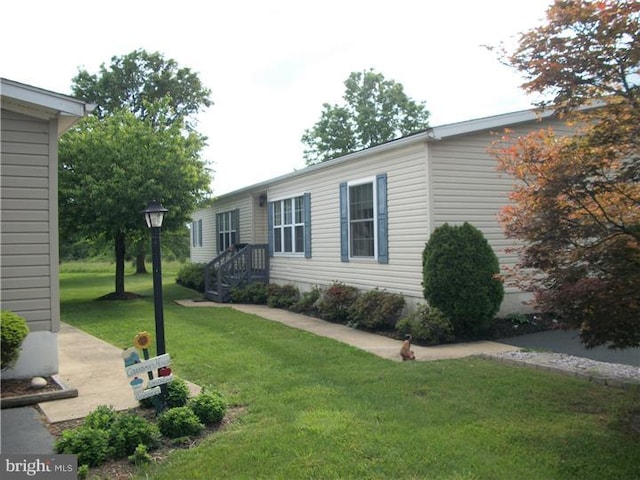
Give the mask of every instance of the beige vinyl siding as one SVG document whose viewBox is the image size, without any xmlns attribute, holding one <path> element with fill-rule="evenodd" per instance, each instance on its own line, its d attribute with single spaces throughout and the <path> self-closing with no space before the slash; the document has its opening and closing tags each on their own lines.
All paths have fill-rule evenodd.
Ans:
<svg viewBox="0 0 640 480">
<path fill-rule="evenodd" d="M 0 264 L 2 309 L 14 311 L 27 319 L 31 331 L 57 331 L 59 327 L 58 280 L 57 163 L 57 122 L 36 119 L 2 109 L 2 128 L 0 174 L 1 243 Z"/>
<path fill-rule="evenodd" d="M 191 254 L 190 258 L 192 262 L 209 262 L 218 255 L 218 238 L 216 228 L 216 214 L 239 209 L 239 243 L 266 243 L 266 206 L 258 207 L 259 197 L 249 194 L 227 197 L 214 203 L 213 207 L 196 211 L 192 216 L 192 221 L 203 220 L 203 247 L 197 247 L 191 246 Z M 261 214 L 263 218 L 256 218 Z"/>
<path fill-rule="evenodd" d="M 193 230 L 190 234 L 190 260 L 194 263 L 207 263 L 216 257 L 216 251 L 215 216 L 211 209 L 203 209 L 195 211 L 192 215 L 191 220 L 196 223 L 202 219 L 202 246 L 193 246 Z"/>
<path fill-rule="evenodd" d="M 268 244 L 267 207 L 266 200 L 262 206 L 260 206 L 260 195 L 263 193 L 266 199 L 266 192 L 260 192 L 252 196 L 252 210 L 253 208 L 252 216 L 253 220 L 250 226 L 247 226 L 250 232 L 246 238 L 241 235 L 241 240 L 243 243 L 262 244 Z"/>
<path fill-rule="evenodd" d="M 506 238 L 498 217 L 499 213 L 509 202 L 509 194 L 514 185 L 515 179 L 498 172 L 496 159 L 486 151 L 496 137 L 490 130 L 469 135 L 463 135 L 440 141 L 435 141 L 430 144 L 430 151 L 432 183 L 432 229 L 447 223 L 457 225 L 467 222 L 480 229 L 498 257 L 502 268 L 514 265 L 517 261 L 517 255 L 507 251 L 515 246 L 514 241 Z M 548 120 L 540 123 L 531 122 L 517 127 L 512 127 L 513 135 L 523 135 L 535 130 L 551 126 L 559 133 L 567 134 L 571 131 L 559 121 Z M 516 292 L 515 288 L 506 288 L 507 294 Z"/>
<path fill-rule="evenodd" d="M 344 163 L 272 185 L 269 189 L 269 200 L 287 198 L 309 192 L 311 196 L 312 258 L 307 258 L 277 255 L 271 258 L 271 281 L 275 283 L 293 283 L 307 288 L 315 284 L 325 286 L 338 281 L 364 289 L 379 288 L 409 296 L 421 297 L 421 253 L 428 234 L 427 219 L 426 164 L 424 154 L 424 145 L 422 143 Z M 339 183 L 368 178 L 372 178 L 381 173 L 387 173 L 389 248 L 389 264 L 380 264 L 373 260 L 353 260 L 349 262 L 340 262 Z"/>
</svg>

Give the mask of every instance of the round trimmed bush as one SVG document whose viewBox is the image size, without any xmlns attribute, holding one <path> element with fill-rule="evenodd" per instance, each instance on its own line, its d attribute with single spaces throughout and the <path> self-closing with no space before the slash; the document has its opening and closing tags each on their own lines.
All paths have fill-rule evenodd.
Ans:
<svg viewBox="0 0 640 480">
<path fill-rule="evenodd" d="M 186 406 L 190 392 L 188 386 L 184 380 L 177 378 L 166 384 L 167 396 L 167 408 L 172 408 Z M 155 405 L 154 402 L 155 397 L 147 397 L 139 401 L 141 407 L 146 408 L 151 408 Z"/>
<path fill-rule="evenodd" d="M 107 431 L 86 426 L 82 426 L 77 428 L 63 431 L 61 436 L 54 444 L 54 449 L 56 453 L 63 454 L 74 454 L 78 456 L 78 465 L 86 464 L 92 468 L 101 464 L 110 456 L 109 435 Z"/>
<path fill-rule="evenodd" d="M 346 323 L 349 319 L 349 312 L 351 305 L 355 302 L 359 295 L 359 291 L 356 287 L 347 285 L 341 282 L 336 281 L 324 290 L 318 304 L 318 309 L 322 318 L 329 321 L 339 323 Z"/>
<path fill-rule="evenodd" d="M 403 295 L 390 293 L 376 288 L 376 289 L 368 291 L 358 296 L 355 301 L 349 308 L 349 319 L 359 328 L 379 330 L 393 330 L 405 306 L 406 302 Z"/>
<path fill-rule="evenodd" d="M 140 443 L 150 449 L 154 449 L 159 445 L 160 433 L 158 427 L 154 424 L 135 414 L 119 414 L 109 428 L 109 440 L 115 459 L 133 454 Z"/>
<path fill-rule="evenodd" d="M 447 317 L 438 309 L 424 304 L 420 304 L 415 311 L 399 321 L 396 325 L 396 330 L 403 335 L 411 334 L 415 342 L 428 345 L 434 345 L 451 342 L 454 340 L 453 326 Z"/>
<path fill-rule="evenodd" d="M 0 369 L 5 370 L 15 365 L 19 357 L 22 344 L 29 332 L 29 330 L 25 319 L 13 312 L 3 310 L 0 313 L 0 335 L 1 339 L 0 352 Z"/>
<path fill-rule="evenodd" d="M 83 426 L 104 430 L 108 430 L 115 421 L 119 414 L 115 410 L 112 406 L 101 405 L 97 407 L 86 416 L 83 422 Z"/>
<path fill-rule="evenodd" d="M 187 406 L 173 408 L 162 413 L 158 418 L 158 426 L 161 434 L 169 438 L 176 438 L 188 436 L 196 436 L 203 430 L 204 426 L 199 420 L 195 413 Z"/>
<path fill-rule="evenodd" d="M 187 263 L 181 267 L 176 277 L 176 283 L 190 289 L 192 289 L 202 293 L 205 289 L 205 273 L 206 263 Z"/>
<path fill-rule="evenodd" d="M 459 226 L 442 225 L 433 232 L 423 251 L 423 286 L 424 296 L 430 305 L 439 308 L 451 321 L 457 338 L 476 338 L 488 330 L 501 304 L 504 294 L 503 284 L 499 278 L 499 264 L 498 259 L 480 230 L 465 222 Z"/>
<path fill-rule="evenodd" d="M 226 413 L 227 405 L 225 400 L 221 393 L 214 391 L 209 392 L 202 390 L 204 391 L 189 401 L 188 406 L 195 414 L 204 425 L 213 425 L 222 421 Z"/>
</svg>

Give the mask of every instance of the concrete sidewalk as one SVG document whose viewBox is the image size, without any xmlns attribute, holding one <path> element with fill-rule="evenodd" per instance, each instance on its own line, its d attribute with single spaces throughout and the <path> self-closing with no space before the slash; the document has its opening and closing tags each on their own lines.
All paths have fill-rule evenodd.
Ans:
<svg viewBox="0 0 640 480">
<path fill-rule="evenodd" d="M 389 360 L 401 361 L 399 353 L 402 342 L 398 340 L 333 323 L 281 309 L 270 308 L 264 305 L 242 304 L 222 304 L 206 301 L 183 300 L 175 303 L 187 307 L 229 307 L 248 314 L 253 314 L 262 318 L 278 322 L 294 328 L 303 330 L 348 344 Z M 460 358 L 480 354 L 492 354 L 520 350 L 517 347 L 490 341 L 480 341 L 476 342 L 441 345 L 430 347 L 411 345 L 418 361 L 425 361 Z"/>
</svg>

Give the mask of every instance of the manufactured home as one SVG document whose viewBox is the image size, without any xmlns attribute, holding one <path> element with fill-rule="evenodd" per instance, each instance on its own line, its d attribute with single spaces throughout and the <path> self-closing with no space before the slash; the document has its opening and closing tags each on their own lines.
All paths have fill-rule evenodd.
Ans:
<svg viewBox="0 0 640 480">
<path fill-rule="evenodd" d="M 422 289 L 422 253 L 432 231 L 446 222 L 453 225 L 468 222 L 483 232 L 504 267 L 514 264 L 517 259 L 507 251 L 513 242 L 505 238 L 497 214 L 507 203 L 514 179 L 499 173 L 495 159 L 487 153 L 488 147 L 505 128 L 524 134 L 536 129 L 550 127 L 569 133 L 568 129 L 552 114 L 528 110 L 440 126 L 312 166 L 222 195 L 215 200 L 212 207 L 193 212 L 191 228 L 191 261 L 207 263 L 220 275 L 238 278 L 241 271 L 247 272 L 245 278 L 280 284 L 293 284 L 303 292 L 316 286 L 325 287 L 337 281 L 366 290 L 378 288 L 405 295 L 409 309 L 424 301 Z M 527 294 L 507 287 L 500 313 L 524 312 Z M 208 278 L 206 296 L 217 301 L 228 300 L 228 292 L 216 287 L 226 282 Z"/>
<path fill-rule="evenodd" d="M 57 333 L 60 327 L 58 272 L 58 202 L 57 198 L 58 138 L 81 118 L 92 111 L 93 106 L 70 97 L 2 78 L 0 82 L 0 128 L 1 136 L 0 159 L 0 272 L 1 284 L 0 291 L 1 309 L 15 312 L 26 319 L 30 332 L 23 343 L 21 354 L 14 368 L 3 373 L 4 378 L 21 378 L 58 373 L 58 352 Z"/>
</svg>

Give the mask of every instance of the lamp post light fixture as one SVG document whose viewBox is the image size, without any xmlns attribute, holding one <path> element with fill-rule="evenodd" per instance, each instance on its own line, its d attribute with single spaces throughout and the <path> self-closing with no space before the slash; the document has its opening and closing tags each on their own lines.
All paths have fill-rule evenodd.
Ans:
<svg viewBox="0 0 640 480">
<path fill-rule="evenodd" d="M 164 215 L 169 211 L 156 201 L 148 202 L 147 208 L 143 211 L 147 226 L 151 229 L 152 241 L 152 258 L 153 280 L 154 302 L 156 341 L 156 355 L 161 355 L 166 354 L 163 309 L 162 286 L 161 259 L 160 238 L 160 232 L 164 217 Z M 157 411 L 162 411 L 166 405 L 167 393 L 167 388 L 166 384 L 161 384 L 160 405 Z"/>
</svg>

